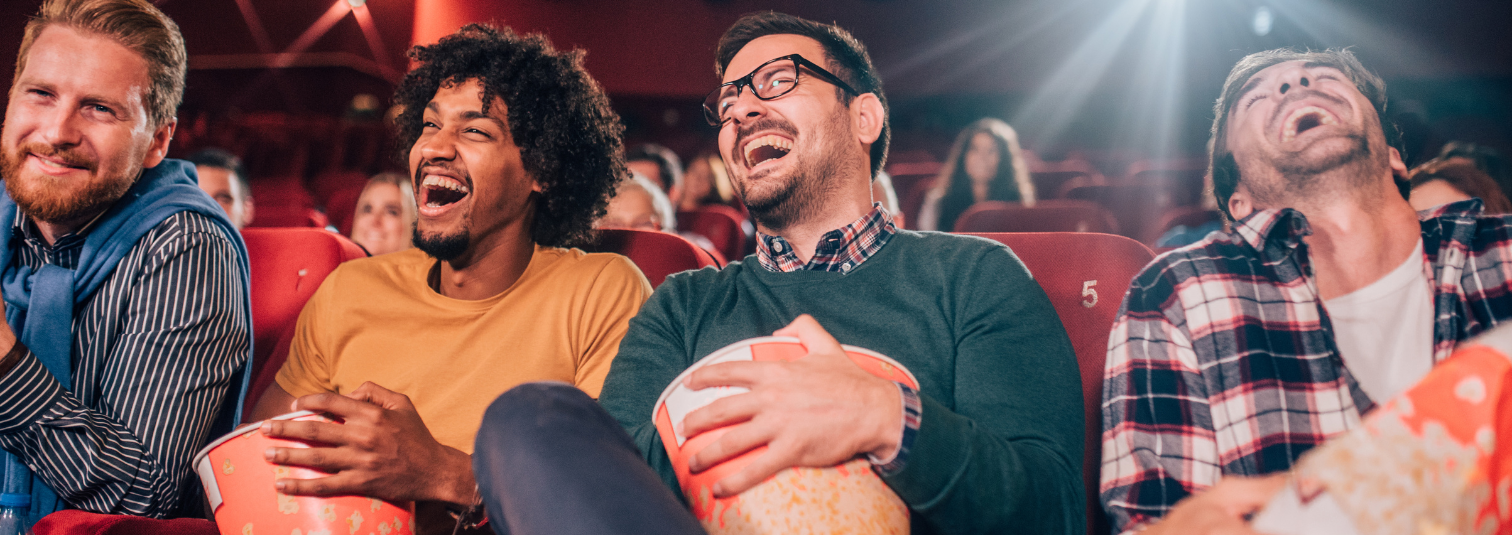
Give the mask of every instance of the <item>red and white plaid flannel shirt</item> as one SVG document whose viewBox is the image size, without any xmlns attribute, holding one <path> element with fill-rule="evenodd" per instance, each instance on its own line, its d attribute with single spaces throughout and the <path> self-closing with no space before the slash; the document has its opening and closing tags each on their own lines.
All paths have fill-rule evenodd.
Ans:
<svg viewBox="0 0 1512 535">
<path fill-rule="evenodd" d="M 1117 532 L 1134 530 L 1164 515 L 1176 502 L 1230 475 L 1252 476 L 1287 470 L 1300 455 L 1332 436 L 1356 427 L 1374 405 L 1344 366 L 1314 281 L 1303 237 L 1312 233 L 1302 213 L 1286 209 L 1258 212 L 1235 224 L 1233 232 L 1217 233 L 1198 243 L 1161 255 L 1132 282 L 1110 336 L 1103 392 L 1103 427 L 1100 496 Z M 1512 218 L 1482 216 L 1480 200 L 1468 200 L 1420 213 L 1425 262 L 1424 271 L 1434 290 L 1434 362 L 1449 356 L 1457 343 L 1512 317 Z"/>
</svg>

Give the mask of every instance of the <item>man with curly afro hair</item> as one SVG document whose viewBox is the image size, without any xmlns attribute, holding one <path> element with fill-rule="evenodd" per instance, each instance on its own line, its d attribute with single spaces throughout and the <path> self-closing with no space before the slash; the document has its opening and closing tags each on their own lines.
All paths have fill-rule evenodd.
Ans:
<svg viewBox="0 0 1512 535">
<path fill-rule="evenodd" d="M 454 525 L 474 523 L 480 501 L 470 462 L 476 432 L 489 401 L 515 385 L 533 381 L 562 381 L 596 398 L 629 322 L 651 291 L 648 282 L 627 258 L 564 248 L 584 241 L 626 170 L 622 159 L 621 126 L 599 87 L 581 67 L 581 51 L 556 51 L 545 38 L 474 23 L 430 46 L 417 46 L 409 52 L 416 65 L 397 90 L 399 140 L 412 176 L 419 216 L 413 234 L 417 248 L 346 263 L 328 277 L 299 316 L 288 358 L 254 412 L 254 418 L 267 418 L 294 409 L 337 415 L 344 424 L 279 420 L 263 424 L 264 434 L 329 444 L 323 448 L 270 450 L 271 462 L 317 468 L 333 475 L 319 479 L 277 481 L 278 492 L 290 495 L 360 495 L 397 502 L 416 501 L 419 532 L 450 531 Z"/>
</svg>

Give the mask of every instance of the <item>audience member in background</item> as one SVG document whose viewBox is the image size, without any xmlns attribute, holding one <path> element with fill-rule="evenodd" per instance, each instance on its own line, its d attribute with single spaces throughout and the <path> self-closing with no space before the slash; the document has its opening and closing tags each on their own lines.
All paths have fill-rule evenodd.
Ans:
<svg viewBox="0 0 1512 535">
<path fill-rule="evenodd" d="M 887 105 L 865 47 L 839 28 L 769 11 L 743 17 L 721 39 L 717 51 L 720 84 L 704 104 L 710 122 L 720 127 L 719 148 L 762 233 L 756 258 L 718 270 L 691 271 L 669 277 L 633 321 L 603 390 L 602 407 L 563 386 L 531 385 L 506 394 L 491 408 L 479 439 L 478 472 L 491 512 L 506 511 L 502 533 L 699 533 L 670 491 L 678 487 L 673 469 L 650 418 L 659 394 L 695 361 L 733 342 L 772 334 L 798 336 L 810 353 L 795 362 L 730 362 L 703 368 L 688 380 L 693 389 L 739 385 L 750 392 L 721 399 L 677 422 L 691 436 L 730 424 L 730 431 L 694 457 L 690 469 L 701 472 L 753 447 L 768 447 L 762 457 L 712 487 L 717 496 L 737 495 L 786 467 L 836 465 L 864 455 L 911 511 L 913 533 L 1081 533 L 1086 526 L 1080 476 L 1083 431 L 1078 371 L 1069 341 L 1050 302 L 1019 261 L 1003 245 L 977 238 L 897 230 L 871 193 L 871 181 L 885 161 L 888 139 Z M 839 342 L 866 347 L 898 360 L 919 378 L 920 392 L 867 374 L 840 352 Z M 551 481 L 553 499 L 539 509 L 519 507 L 541 492 L 532 482 Z M 544 427 L 571 432 L 577 439 L 558 443 Z M 634 439 L 602 415 L 604 408 L 629 430 Z M 656 473 L 632 459 L 642 453 Z M 578 466 L 607 467 L 585 474 Z M 654 488 L 658 473 L 666 488 Z"/>
<path fill-rule="evenodd" d="M 351 239 L 372 255 L 379 255 L 411 248 L 415 222 L 418 216 L 416 199 L 410 178 L 399 172 L 386 172 L 374 176 L 368 182 L 360 195 L 353 214 Z"/>
<path fill-rule="evenodd" d="M 885 171 L 879 171 L 872 183 L 872 197 L 875 202 L 881 203 L 883 208 L 892 214 L 895 225 L 899 228 L 906 228 L 905 217 L 899 210 L 899 202 L 889 174 Z"/>
<path fill-rule="evenodd" d="M 957 218 L 975 203 L 989 200 L 1019 202 L 1032 207 L 1036 199 L 1032 180 L 1015 130 L 1003 121 L 992 118 L 983 118 L 973 123 L 960 133 L 950 152 L 946 164 L 935 181 L 935 186 L 927 194 L 916 220 L 918 230 L 952 231 Z"/>
<path fill-rule="evenodd" d="M 680 158 L 671 150 L 656 144 L 643 144 L 628 150 L 626 156 L 626 163 L 630 170 L 641 174 L 655 182 L 675 207 L 680 202 L 683 189 L 683 169 Z"/>
<path fill-rule="evenodd" d="M 1500 152 L 1490 147 L 1473 143 L 1460 141 L 1450 141 L 1444 145 L 1435 160 L 1453 160 L 1458 159 L 1473 163 L 1476 168 L 1490 176 L 1506 196 L 1512 199 L 1512 164 L 1502 157 Z"/>
<path fill-rule="evenodd" d="M 557 381 L 597 395 L 629 321 L 650 292 L 649 283 L 625 257 L 562 248 L 585 240 L 625 169 L 621 156 L 621 126 L 598 85 L 583 71 L 580 51 L 557 51 L 542 37 L 473 23 L 431 45 L 410 50 L 416 66 L 402 81 L 394 100 L 405 108 L 397 123 L 417 192 L 419 210 L 414 249 L 345 263 L 327 278 L 300 315 L 288 359 L 255 409 L 258 420 L 292 410 L 308 410 L 340 416 L 345 424 L 282 421 L 263 424 L 267 434 L 330 444 L 330 448 L 274 449 L 267 456 L 275 464 L 309 466 L 333 474 L 326 478 L 278 480 L 279 492 L 292 495 L 359 495 L 417 504 L 417 528 L 423 533 L 448 533 L 458 524 L 470 526 L 480 519 L 481 508 L 469 457 L 486 405 L 511 386 L 530 381 Z M 454 522 L 443 509 L 460 514 Z"/>
<path fill-rule="evenodd" d="M 199 187 L 218 202 L 238 230 L 253 222 L 254 208 L 249 179 L 245 169 L 240 158 L 226 150 L 217 148 L 205 148 L 191 154 L 185 159 L 195 166 Z"/>
<path fill-rule="evenodd" d="M 1512 204 L 1490 176 L 1480 170 L 1470 161 L 1460 158 L 1452 158 L 1444 160 L 1433 160 L 1416 168 L 1410 173 L 1411 191 L 1410 202 L 1415 210 L 1427 210 L 1447 204 L 1472 198 L 1482 199 L 1486 215 L 1512 214 Z"/>
<path fill-rule="evenodd" d="M 690 162 L 684 175 L 684 188 L 677 206 L 679 211 L 693 211 L 709 205 L 722 205 L 733 206 L 736 202 L 726 166 L 718 153 L 709 152 L 701 154 Z"/>
<path fill-rule="evenodd" d="M 605 214 L 596 221 L 595 228 L 627 229 L 676 232 L 676 220 L 671 203 L 667 197 L 653 181 L 641 173 L 632 171 L 631 176 L 620 183 L 615 195 L 610 201 Z"/>
<path fill-rule="evenodd" d="M 166 158 L 184 88 L 187 54 L 177 25 L 147 0 L 48 0 L 26 25 L 0 137 L 0 176 L 6 177 L 0 204 L 0 278 L 6 318 L 0 332 L 0 453 L 7 494 L 30 495 L 30 509 L 23 526 L 59 509 L 163 517 L 198 508 L 200 500 L 190 467 L 191 456 L 210 438 L 212 422 L 241 390 L 252 337 L 246 249 L 226 213 L 197 188 L 190 163 Z"/>
<path fill-rule="evenodd" d="M 1346 51 L 1303 52 L 1275 50 L 1248 55 L 1232 68 L 1216 105 L 1209 160 L 1215 195 L 1234 228 L 1159 257 L 1132 282 L 1110 338 L 1104 390 L 1102 501 L 1117 530 L 1156 533 L 1246 532 L 1246 520 L 1285 480 L 1244 478 L 1287 471 L 1298 457 L 1328 438 L 1358 426 L 1362 415 L 1414 383 L 1464 339 L 1501 322 L 1512 309 L 1512 266 L 1500 260 L 1512 254 L 1512 230 L 1504 218 L 1482 216 L 1475 203 L 1460 202 L 1420 216 L 1406 201 L 1405 165 L 1382 123 L 1386 106 L 1385 84 Z"/>
</svg>

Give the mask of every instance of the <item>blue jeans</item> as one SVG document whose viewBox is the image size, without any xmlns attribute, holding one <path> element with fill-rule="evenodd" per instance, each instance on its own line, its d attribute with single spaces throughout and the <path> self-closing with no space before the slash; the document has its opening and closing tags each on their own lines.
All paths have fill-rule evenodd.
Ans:
<svg viewBox="0 0 1512 535">
<path fill-rule="evenodd" d="M 649 466 L 625 430 L 589 396 L 574 387 L 559 383 L 528 383 L 509 390 L 490 404 L 478 433 L 473 458 L 474 472 L 495 532 L 500 535 L 694 534 L 705 534 L 696 520 Z"/>
</svg>

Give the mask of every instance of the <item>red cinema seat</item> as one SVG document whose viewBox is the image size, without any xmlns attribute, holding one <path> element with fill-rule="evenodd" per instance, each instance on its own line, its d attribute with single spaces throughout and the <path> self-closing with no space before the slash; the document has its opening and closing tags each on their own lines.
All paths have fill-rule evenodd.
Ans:
<svg viewBox="0 0 1512 535">
<path fill-rule="evenodd" d="M 1119 234 L 1136 239 L 1143 239 L 1157 222 L 1158 218 L 1169 209 L 1183 205 L 1177 201 L 1185 200 L 1172 190 L 1156 184 L 1121 184 L 1117 185 L 1087 186 L 1075 188 L 1068 192 L 1067 197 L 1071 199 L 1096 202 L 1109 210 L 1115 217 L 1119 225 Z"/>
<path fill-rule="evenodd" d="M 1025 206 L 1019 203 L 996 201 L 987 201 L 976 203 L 966 210 L 956 221 L 954 231 L 959 232 L 1084 232 L 1115 233 L 1118 227 L 1111 214 L 1093 202 L 1057 200 L 1053 201 L 1044 201 L 1034 206 Z"/>
<path fill-rule="evenodd" d="M 329 223 L 325 215 L 317 209 L 314 199 L 296 178 L 277 178 L 252 181 L 252 190 L 255 207 L 254 219 L 248 227 L 310 227 L 323 228 Z"/>
<path fill-rule="evenodd" d="M 281 338 L 290 333 L 304 305 L 330 272 L 343 262 L 368 255 L 354 243 L 334 233 L 318 229 L 285 228 L 267 229 L 250 228 L 242 230 L 250 261 L 252 303 L 254 328 L 253 383 L 243 407 L 249 412 L 287 356 L 287 345 L 281 353 L 275 349 Z"/>
<path fill-rule="evenodd" d="M 166 519 L 156 519 L 124 515 L 114 515 L 93 513 L 77 510 L 63 510 L 45 516 L 34 525 L 31 533 L 35 535 L 138 535 L 142 534 L 161 535 L 218 535 L 217 525 L 209 520 L 194 518 Z"/>
<path fill-rule="evenodd" d="M 690 211 L 680 211 L 676 214 L 678 230 L 696 233 L 709 239 L 725 259 L 739 259 L 744 257 L 747 236 L 744 216 L 737 210 L 731 207 L 720 205 L 711 205 Z"/>
<path fill-rule="evenodd" d="M 353 221 L 359 198 L 366 184 L 355 187 L 350 187 L 338 190 L 331 194 L 325 202 L 326 212 L 330 223 L 334 225 L 343 236 L 351 236 Z"/>
<path fill-rule="evenodd" d="M 595 242 L 581 248 L 589 252 L 605 252 L 621 254 L 629 258 L 642 271 L 654 289 L 670 275 L 684 271 L 719 265 L 711 255 L 693 243 L 678 235 L 664 232 L 623 229 L 606 229 L 597 231 Z"/>
<path fill-rule="evenodd" d="M 1142 242 L 1153 247 L 1158 240 L 1167 232 L 1178 226 L 1184 226 L 1194 228 L 1210 223 L 1222 220 L 1221 211 L 1195 206 L 1185 206 L 1168 209 L 1142 238 Z"/>
<path fill-rule="evenodd" d="M 1083 473 L 1087 492 L 1088 520 L 1087 533 L 1107 533 L 1109 529 L 1098 498 L 1099 479 L 1101 463 L 1101 420 L 1102 386 L 1108 339 L 1122 299 L 1133 277 L 1154 258 L 1152 252 L 1142 244 L 1126 237 L 1091 233 L 972 233 L 1005 244 L 1017 255 L 1048 295 L 1068 334 L 1077 358 L 1082 380 L 1086 428 Z"/>
</svg>

